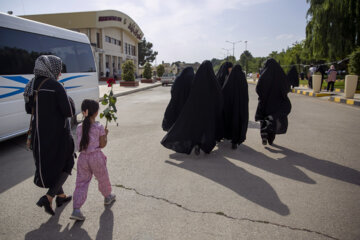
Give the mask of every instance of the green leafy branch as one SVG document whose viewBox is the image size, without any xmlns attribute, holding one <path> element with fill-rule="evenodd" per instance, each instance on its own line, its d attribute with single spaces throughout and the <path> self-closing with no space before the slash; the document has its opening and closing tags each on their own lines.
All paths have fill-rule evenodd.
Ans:
<svg viewBox="0 0 360 240">
<path fill-rule="evenodd" d="M 111 90 L 109 94 L 104 94 L 103 99 L 101 103 L 102 105 L 107 106 L 101 114 L 100 112 L 100 118 L 106 118 L 106 124 L 105 128 L 107 128 L 107 124 L 112 121 L 116 122 L 117 118 L 116 112 L 117 114 L 117 109 L 115 105 L 117 100 L 115 96 L 114 98 L 112 87 L 112 83 L 111 85 Z"/>
</svg>

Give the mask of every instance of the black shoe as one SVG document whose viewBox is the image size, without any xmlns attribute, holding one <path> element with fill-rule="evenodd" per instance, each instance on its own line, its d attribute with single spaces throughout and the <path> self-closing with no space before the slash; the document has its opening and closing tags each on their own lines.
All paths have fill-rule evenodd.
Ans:
<svg viewBox="0 0 360 240">
<path fill-rule="evenodd" d="M 262 139 L 262 143 L 263 145 L 267 145 L 267 139 Z"/>
<path fill-rule="evenodd" d="M 64 197 L 57 196 L 55 202 L 56 200 L 56 207 L 61 207 L 63 204 L 68 202 L 72 200 L 72 196 L 68 196 Z"/>
<path fill-rule="evenodd" d="M 233 150 L 237 149 L 237 144 L 236 143 L 232 143 L 232 149 L 235 149 Z"/>
<path fill-rule="evenodd" d="M 272 141 L 268 140 L 269 145 L 272 145 L 273 143 L 273 139 Z"/>
<path fill-rule="evenodd" d="M 197 145 L 196 144 L 194 152 L 196 155 L 200 155 L 200 147 Z"/>
<path fill-rule="evenodd" d="M 36 205 L 40 207 L 44 207 L 46 213 L 50 214 L 51 215 L 55 215 L 55 213 L 52 208 L 51 209 L 50 203 L 46 195 L 45 195 L 43 196 L 42 196 L 36 204 Z"/>
</svg>

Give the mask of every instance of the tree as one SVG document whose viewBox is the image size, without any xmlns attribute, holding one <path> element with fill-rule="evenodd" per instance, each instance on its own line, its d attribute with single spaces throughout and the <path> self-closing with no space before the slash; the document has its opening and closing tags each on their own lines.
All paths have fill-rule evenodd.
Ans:
<svg viewBox="0 0 360 240">
<path fill-rule="evenodd" d="M 342 59 L 349 55 L 358 46 L 360 46 L 360 0 L 306 0 L 310 5 L 307 14 L 306 38 L 305 47 L 308 48 L 310 58 L 320 60 L 328 60 L 333 61 Z"/>
<path fill-rule="evenodd" d="M 360 47 L 358 47 L 349 57 L 350 59 L 348 68 L 348 72 L 351 74 L 355 74 L 360 76 Z"/>
<path fill-rule="evenodd" d="M 160 64 L 161 65 L 158 65 L 156 69 L 157 75 L 158 77 L 162 77 L 165 71 L 165 69 L 164 65 Z"/>
<path fill-rule="evenodd" d="M 143 40 L 138 44 L 139 60 L 138 58 L 139 65 L 143 65 L 147 62 L 153 62 L 155 59 L 158 53 L 156 50 L 155 53 L 152 49 L 153 45 L 151 42 L 147 42 L 145 38 L 143 38 Z"/>
<path fill-rule="evenodd" d="M 144 67 L 144 71 L 143 75 L 145 79 L 151 79 L 152 75 L 152 73 L 151 64 L 148 62 L 147 61 Z"/>
<path fill-rule="evenodd" d="M 127 60 L 122 66 L 122 76 L 123 80 L 128 81 L 134 81 L 135 79 L 134 72 L 135 74 L 135 66 L 132 60 Z"/>
<path fill-rule="evenodd" d="M 249 64 L 249 60 L 250 62 L 253 58 L 252 54 L 247 50 L 246 50 L 241 54 L 239 62 L 243 69 L 245 69 L 246 73 L 248 73 L 249 67 L 248 68 Z"/>
</svg>

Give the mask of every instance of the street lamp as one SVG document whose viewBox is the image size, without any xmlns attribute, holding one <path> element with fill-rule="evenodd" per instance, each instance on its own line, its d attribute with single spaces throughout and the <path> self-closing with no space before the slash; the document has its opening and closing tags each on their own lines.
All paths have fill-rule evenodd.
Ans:
<svg viewBox="0 0 360 240">
<path fill-rule="evenodd" d="M 247 49 L 247 42 L 249 41 L 246 40 L 244 41 L 245 45 L 245 52 Z"/>
<path fill-rule="evenodd" d="M 235 46 L 235 44 L 242 42 L 241 40 L 239 41 L 234 42 L 226 40 L 226 42 L 227 42 L 233 45 L 233 57 L 235 58 L 234 52 Z"/>
<path fill-rule="evenodd" d="M 229 51 L 230 49 L 221 48 L 226 51 L 227 51 L 227 61 L 228 59 Z"/>
</svg>

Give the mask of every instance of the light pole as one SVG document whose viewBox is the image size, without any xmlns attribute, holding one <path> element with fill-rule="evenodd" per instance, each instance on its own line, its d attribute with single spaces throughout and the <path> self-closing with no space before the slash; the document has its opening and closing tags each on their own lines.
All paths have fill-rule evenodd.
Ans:
<svg viewBox="0 0 360 240">
<path fill-rule="evenodd" d="M 234 42 L 226 40 L 226 42 L 227 42 L 233 45 L 233 56 L 236 60 L 234 53 L 235 48 L 235 44 L 242 42 L 241 40 L 239 41 Z"/>
<path fill-rule="evenodd" d="M 229 50 L 231 49 L 227 49 L 223 48 L 222 49 L 227 51 L 227 59 L 228 61 Z"/>
<path fill-rule="evenodd" d="M 249 41 L 246 40 L 244 41 L 245 45 L 245 52 L 247 49 L 247 42 Z"/>
</svg>

